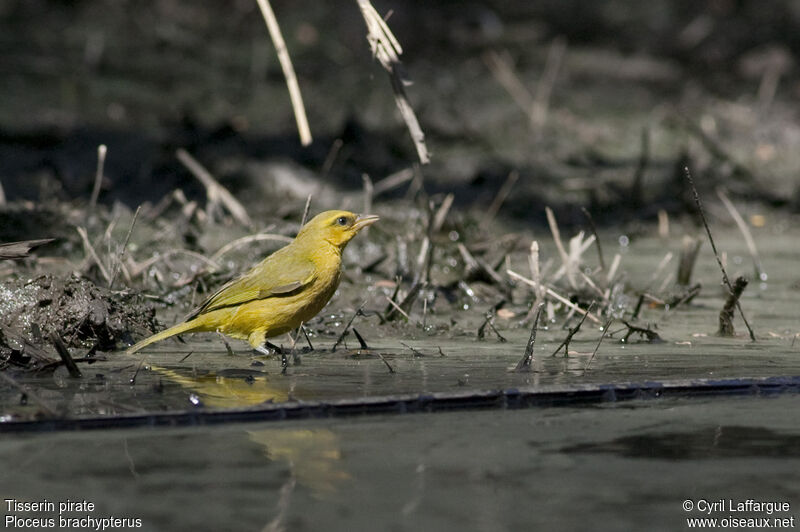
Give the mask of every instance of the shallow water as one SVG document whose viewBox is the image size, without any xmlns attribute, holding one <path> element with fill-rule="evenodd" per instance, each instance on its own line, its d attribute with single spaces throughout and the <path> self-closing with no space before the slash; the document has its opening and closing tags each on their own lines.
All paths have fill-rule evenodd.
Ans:
<svg viewBox="0 0 800 532">
<path fill-rule="evenodd" d="M 570 356 L 550 356 L 567 333 L 559 324 L 544 324 L 538 333 L 531 373 L 512 371 L 521 358 L 529 335 L 529 327 L 517 325 L 520 317 L 494 322 L 507 341 L 502 343 L 490 332 L 480 342 L 474 334 L 483 318 L 479 310 L 428 318 L 434 326 L 456 318 L 458 323 L 444 332 L 415 325 L 377 326 L 375 320 L 361 319 L 356 325 L 372 349 L 365 351 L 344 347 L 330 352 L 335 337 L 313 338 L 318 350 L 297 356 L 282 375 L 279 357 L 255 356 L 243 343 L 231 342 L 238 355 L 230 356 L 217 334 L 188 335 L 186 345 L 169 340 L 148 350 L 145 359 L 113 353 L 108 361 L 83 366 L 83 379 L 71 379 L 63 368 L 47 375 L 15 375 L 15 379 L 36 392 L 21 406 L 19 390 L 2 385 L 3 413 L 24 417 L 35 414 L 43 401 L 53 410 L 79 416 L 185 409 L 240 407 L 291 400 L 319 401 L 400 394 L 482 390 L 705 378 L 711 379 L 800 375 L 800 314 L 797 265 L 800 258 L 799 238 L 790 231 L 759 240 L 768 282 L 752 282 L 742 297 L 742 306 L 759 339 L 751 343 L 740 317 L 736 317 L 737 338 L 721 338 L 714 335 L 722 297 L 717 266 L 707 245 L 701 250 L 694 278 L 704 283 L 703 292 L 689 305 L 668 312 L 661 308 L 644 308 L 638 325 L 652 324 L 665 342 L 652 344 L 640 342 L 634 335 L 628 343 L 620 343 L 622 325 L 618 322 L 609 327 L 613 334 L 605 339 L 592 360 L 601 329 L 588 320 L 570 344 Z M 665 250 L 679 248 L 678 239 L 639 238 L 626 246 L 612 247 L 619 238 L 612 234 L 605 243 L 606 253 L 623 252 L 622 270 L 634 288 L 646 286 Z M 730 276 L 749 272 L 751 263 L 737 234 L 729 232 L 718 238 L 718 246 L 727 252 Z M 333 328 L 338 334 L 348 318 L 344 310 Z M 675 258 L 656 281 L 674 270 Z M 330 308 L 343 304 L 347 297 L 340 295 Z"/>
<path fill-rule="evenodd" d="M 428 414 L 177 429 L 138 429 L 7 436 L 0 440 L 0 458 L 5 465 L 0 487 L 5 497 L 30 500 L 87 500 L 96 503 L 96 511 L 71 514 L 141 518 L 145 530 L 458 530 L 530 530 L 556 526 L 560 530 L 683 530 L 686 517 L 703 517 L 702 512 L 682 510 L 684 500 L 749 499 L 790 502 L 790 511 L 769 515 L 800 518 L 798 396 L 633 401 L 592 407 Z M 725 518 L 731 512 L 719 512 L 710 517 Z"/>
</svg>

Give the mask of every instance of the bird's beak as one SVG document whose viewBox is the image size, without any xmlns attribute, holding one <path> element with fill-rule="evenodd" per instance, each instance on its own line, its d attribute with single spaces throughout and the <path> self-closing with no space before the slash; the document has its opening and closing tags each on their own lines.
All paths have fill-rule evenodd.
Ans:
<svg viewBox="0 0 800 532">
<path fill-rule="evenodd" d="M 358 231 L 378 221 L 380 216 L 375 215 L 363 214 L 359 214 L 356 219 L 353 228 Z"/>
</svg>

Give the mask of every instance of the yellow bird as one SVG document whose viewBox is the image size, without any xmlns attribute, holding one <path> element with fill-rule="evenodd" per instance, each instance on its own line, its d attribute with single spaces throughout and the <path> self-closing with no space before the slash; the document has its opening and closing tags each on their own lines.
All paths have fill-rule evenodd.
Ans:
<svg viewBox="0 0 800 532">
<path fill-rule="evenodd" d="M 183 333 L 216 331 L 238 339 L 247 340 L 254 349 L 266 353 L 265 339 L 293 330 L 319 313 L 334 294 L 340 282 L 342 252 L 347 243 L 363 228 L 376 222 L 380 217 L 373 215 L 357 215 L 351 212 L 334 210 L 321 213 L 304 225 L 292 242 L 269 256 L 245 274 L 227 283 L 187 317 L 185 321 L 136 343 L 126 351 L 129 355 L 155 342 Z"/>
</svg>

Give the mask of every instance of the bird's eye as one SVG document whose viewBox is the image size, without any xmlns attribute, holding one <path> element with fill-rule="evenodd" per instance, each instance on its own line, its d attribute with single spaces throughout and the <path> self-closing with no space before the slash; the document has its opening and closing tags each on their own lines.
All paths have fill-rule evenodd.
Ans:
<svg viewBox="0 0 800 532">
<path fill-rule="evenodd" d="M 341 216 L 343 217 L 339 217 L 337 220 L 338 225 L 343 226 L 344 226 L 348 225 L 348 221 L 347 217 Z"/>
</svg>

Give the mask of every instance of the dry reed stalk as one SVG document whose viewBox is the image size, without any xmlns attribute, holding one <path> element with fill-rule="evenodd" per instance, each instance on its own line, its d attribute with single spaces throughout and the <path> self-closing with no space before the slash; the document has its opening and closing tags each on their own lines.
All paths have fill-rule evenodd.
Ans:
<svg viewBox="0 0 800 532">
<path fill-rule="evenodd" d="M 260 9 L 275 47 L 285 78 L 298 128 L 301 144 L 306 147 L 311 144 L 312 138 L 297 78 L 282 34 L 269 0 L 257 0 Z"/>
<path fill-rule="evenodd" d="M 176 155 L 178 159 L 205 187 L 209 206 L 222 204 L 234 218 L 241 224 L 247 227 L 252 227 L 252 221 L 243 205 L 225 188 L 193 157 L 185 150 L 181 148 L 176 151 Z"/>
<path fill-rule="evenodd" d="M 397 106 L 403 119 L 406 124 L 415 146 L 421 163 L 426 164 L 431 160 L 425 141 L 425 136 L 405 93 L 405 86 L 410 83 L 402 76 L 399 57 L 402 53 L 402 47 L 387 25 L 385 21 L 377 12 L 369 0 L 357 0 L 358 4 L 367 27 L 367 39 L 374 57 L 378 60 L 389 75 Z"/>
</svg>

